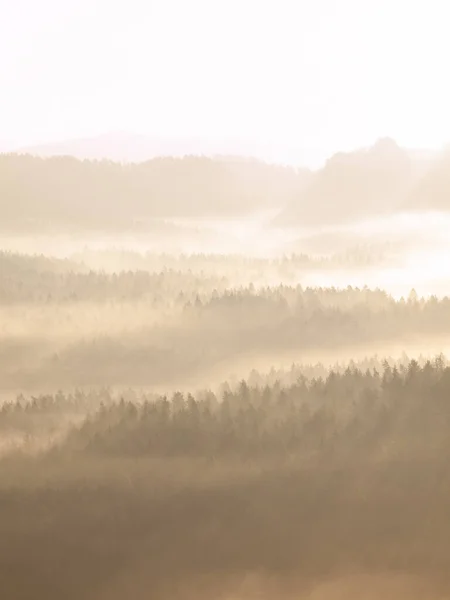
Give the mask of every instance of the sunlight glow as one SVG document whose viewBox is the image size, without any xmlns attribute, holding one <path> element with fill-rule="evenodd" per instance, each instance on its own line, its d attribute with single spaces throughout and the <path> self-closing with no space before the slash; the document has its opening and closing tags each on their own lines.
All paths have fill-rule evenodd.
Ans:
<svg viewBox="0 0 450 600">
<path fill-rule="evenodd" d="M 333 152 L 368 144 L 381 135 L 390 135 L 403 145 L 415 147 L 439 147 L 450 140 L 450 122 L 447 117 L 450 95 L 446 74 L 450 45 L 447 29 L 448 3 L 443 0 L 413 3 L 406 0 L 220 0 L 134 0 L 124 1 L 96 0 L 17 0 L 13 3 L 3 0 L 7 17 L 0 20 L 0 90 L 0 137 L 19 146 L 121 130 L 157 136 L 219 141 L 227 148 L 282 162 L 313 162 Z"/>
</svg>

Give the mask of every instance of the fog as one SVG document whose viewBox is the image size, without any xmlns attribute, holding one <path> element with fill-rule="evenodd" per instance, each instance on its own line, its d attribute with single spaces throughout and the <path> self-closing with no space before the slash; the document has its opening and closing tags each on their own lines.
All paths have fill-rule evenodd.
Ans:
<svg viewBox="0 0 450 600">
<path fill-rule="evenodd" d="M 314 171 L 233 157 L 159 157 L 138 164 L 12 154 L 0 155 L 0 588 L 8 598 L 96 600 L 192 598 L 254 599 L 445 598 L 449 595 L 448 487 L 450 356 L 450 213 L 445 154 L 422 157 L 384 138 L 368 148 L 338 154 Z"/>
<path fill-rule="evenodd" d="M 271 225 L 274 211 L 252 214 L 245 218 L 223 219 L 165 219 L 162 231 L 99 232 L 70 234 L 65 233 L 22 235 L 4 233 L 0 235 L 1 249 L 16 253 L 41 254 L 57 258 L 73 260 L 75 269 L 83 268 L 113 272 L 128 270 L 142 270 L 163 269 L 173 265 L 190 270 L 201 269 L 209 274 L 230 277 L 229 285 L 275 285 L 284 283 L 308 286 L 344 287 L 348 285 L 384 289 L 397 298 L 408 295 L 413 288 L 422 296 L 449 294 L 450 268 L 447 258 L 450 248 L 448 233 L 450 225 L 450 215 L 444 212 L 404 213 L 358 221 L 345 225 L 285 229 Z M 271 264 L 288 259 L 294 255 L 305 255 L 317 263 L 331 260 L 333 264 L 304 265 L 300 271 L 295 269 L 274 269 Z M 242 263 L 251 258 L 260 261 L 245 268 L 237 267 L 239 256 Z M 196 264 L 193 257 L 203 255 L 203 261 Z"/>
<path fill-rule="evenodd" d="M 450 160 L 448 3 L 381 0 L 127 0 L 0 0 L 0 600 L 430 600 L 450 598 Z"/>
</svg>

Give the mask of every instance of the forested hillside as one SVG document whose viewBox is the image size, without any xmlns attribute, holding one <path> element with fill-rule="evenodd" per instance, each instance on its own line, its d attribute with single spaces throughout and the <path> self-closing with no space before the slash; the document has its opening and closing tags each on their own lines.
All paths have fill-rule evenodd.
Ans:
<svg viewBox="0 0 450 600">
<path fill-rule="evenodd" d="M 86 230 L 123 232 L 144 230 L 162 232 L 169 226 L 160 219 L 236 218 L 267 210 L 278 213 L 273 222 L 277 227 L 313 227 L 351 222 L 372 217 L 419 209 L 447 211 L 448 182 L 446 178 L 448 157 L 444 155 L 433 158 L 412 153 L 399 147 L 392 139 L 381 139 L 367 149 L 333 155 L 323 167 L 315 170 L 267 164 L 257 160 L 232 157 L 212 158 L 197 156 L 155 158 L 141 163 L 121 163 L 104 160 L 81 160 L 66 156 L 44 158 L 23 154 L 0 154 L 0 206 L 2 213 L 0 227 L 3 232 L 81 231 Z"/>
<path fill-rule="evenodd" d="M 282 226 L 305 225 L 310 226 L 327 225 L 394 213 L 404 209 L 406 200 L 421 180 L 423 174 L 422 159 L 411 157 L 407 151 L 401 148 L 392 139 L 380 139 L 370 148 L 347 153 L 339 153 L 332 156 L 321 170 L 315 172 L 312 182 L 298 197 L 292 200 L 276 219 L 275 223 Z M 434 198 L 429 198 L 430 205 L 435 206 Z"/>
<path fill-rule="evenodd" d="M 171 398 L 138 397 L 115 401 L 108 395 L 41 397 L 6 405 L 0 413 L 1 432 L 37 427 L 39 416 L 47 422 L 91 408 L 93 415 L 69 429 L 70 433 L 37 460 L 10 451 L 2 461 L 0 539 L 2 590 L 15 597 L 78 598 L 121 598 L 130 593 L 137 598 L 171 598 L 217 595 L 224 592 L 252 597 L 308 598 L 310 594 L 358 593 L 364 597 L 367 589 L 394 600 L 400 593 L 412 598 L 446 597 L 450 533 L 447 515 L 450 490 L 448 483 L 449 425 L 448 389 L 450 372 L 442 358 L 420 364 L 413 360 L 398 367 L 386 363 L 378 370 L 354 367 L 310 379 L 301 374 L 293 385 L 240 386 L 219 398 L 209 392 L 196 397 L 177 393 Z M 13 565 L 20 564 L 28 577 L 14 577 Z"/>
<path fill-rule="evenodd" d="M 29 155 L 3 154 L 0 158 L 0 208 L 2 215 L 0 226 L 2 230 L 23 231 L 39 231 L 49 226 L 55 230 L 76 230 L 93 228 L 100 231 L 131 229 L 148 225 L 147 221 L 155 218 L 182 217 L 196 218 L 241 216 L 254 212 L 281 207 L 304 188 L 310 178 L 310 173 L 306 170 L 274 166 L 253 160 L 242 160 L 230 158 L 219 159 L 191 156 L 180 158 L 160 158 L 137 164 L 122 164 L 109 161 L 83 161 L 70 157 L 41 158 Z"/>
</svg>

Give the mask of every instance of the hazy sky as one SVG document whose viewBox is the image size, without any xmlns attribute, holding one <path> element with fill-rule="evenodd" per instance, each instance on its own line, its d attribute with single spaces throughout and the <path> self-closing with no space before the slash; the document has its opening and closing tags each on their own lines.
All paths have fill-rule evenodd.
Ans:
<svg viewBox="0 0 450 600">
<path fill-rule="evenodd" d="M 450 141 L 450 84 L 448 79 L 450 0 L 0 0 L 0 141 L 22 145 L 120 130 L 167 136 L 243 139 L 272 147 L 273 159 L 295 160 L 302 150 L 328 152 L 372 143 L 377 137 L 388 135 L 411 147 L 436 147 Z"/>
</svg>

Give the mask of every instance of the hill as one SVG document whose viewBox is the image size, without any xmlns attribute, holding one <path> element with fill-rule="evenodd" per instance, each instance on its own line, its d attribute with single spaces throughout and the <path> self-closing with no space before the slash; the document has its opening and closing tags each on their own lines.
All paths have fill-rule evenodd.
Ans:
<svg viewBox="0 0 450 600">
<path fill-rule="evenodd" d="M 400 207 L 424 171 L 428 170 L 429 158 L 416 153 L 412 154 L 401 148 L 391 138 L 379 139 L 371 148 L 348 153 L 338 153 L 331 157 L 323 168 L 315 173 L 310 185 L 285 208 L 275 220 L 276 225 L 285 226 L 292 225 L 296 226 L 325 225 L 370 216 L 395 212 Z"/>
<path fill-rule="evenodd" d="M 83 160 L 110 160 L 116 162 L 144 162 L 157 157 L 168 156 L 175 156 L 179 157 L 190 154 L 207 155 L 217 152 L 218 146 L 210 143 L 197 141 L 192 139 L 176 138 L 171 139 L 144 135 L 133 134 L 125 132 L 114 132 L 92 137 L 66 140 L 24 147 L 17 151 L 22 154 L 29 154 L 43 158 L 47 158 L 55 156 L 70 156 Z"/>
<path fill-rule="evenodd" d="M 106 161 L 83 161 L 67 156 L 44 158 L 29 155 L 5 154 L 0 156 L 0 208 L 2 216 L 1 228 L 13 230 L 22 229 L 31 231 L 51 225 L 58 228 L 85 228 L 94 227 L 98 229 L 125 228 L 146 223 L 149 219 L 175 217 L 184 218 L 241 216 L 257 211 L 280 208 L 301 191 L 311 175 L 308 171 L 268 164 L 255 160 L 244 160 L 231 157 L 213 159 L 196 156 L 156 158 L 143 163 L 123 164 Z"/>
</svg>

